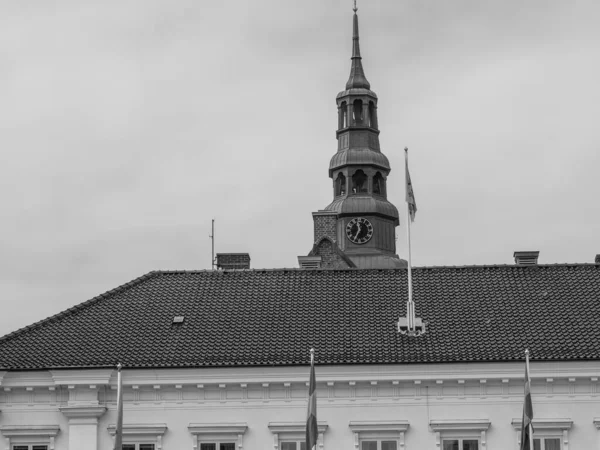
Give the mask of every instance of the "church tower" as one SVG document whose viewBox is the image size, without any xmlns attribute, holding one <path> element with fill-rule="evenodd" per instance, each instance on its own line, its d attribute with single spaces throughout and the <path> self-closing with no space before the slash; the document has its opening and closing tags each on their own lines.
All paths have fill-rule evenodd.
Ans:
<svg viewBox="0 0 600 450">
<path fill-rule="evenodd" d="M 355 5 L 353 19 L 353 40 L 350 75 L 344 90 L 337 95 L 338 121 L 336 134 L 338 143 L 337 153 L 330 159 L 329 176 L 333 181 L 333 201 L 323 210 L 313 213 L 315 231 L 313 249 L 307 257 L 299 257 L 300 267 L 329 267 L 387 268 L 406 267 L 406 262 L 396 256 L 395 227 L 399 225 L 398 209 L 387 198 L 386 181 L 391 169 L 387 157 L 380 151 L 377 112 L 377 95 L 372 91 L 363 69 L 360 51 L 357 9 Z"/>
</svg>

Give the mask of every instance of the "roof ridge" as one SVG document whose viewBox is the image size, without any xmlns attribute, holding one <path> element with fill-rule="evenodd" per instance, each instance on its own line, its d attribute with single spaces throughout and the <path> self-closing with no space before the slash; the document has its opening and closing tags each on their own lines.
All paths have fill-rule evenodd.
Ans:
<svg viewBox="0 0 600 450">
<path fill-rule="evenodd" d="M 524 268 L 547 267 L 580 267 L 595 266 L 600 267 L 600 264 L 592 263 L 548 263 L 532 265 L 512 264 L 451 265 L 413 266 L 412 270 L 450 269 L 487 268 Z M 285 271 L 304 272 L 308 270 L 297 267 L 283 268 L 261 268 L 239 269 L 204 269 L 190 270 L 182 269 L 160 270 L 154 271 L 155 273 L 172 274 L 186 274 L 232 272 L 281 272 Z M 381 271 L 408 270 L 405 268 L 365 268 L 351 267 L 347 268 L 324 267 L 317 269 L 310 269 L 311 272 L 320 271 Z"/>
<path fill-rule="evenodd" d="M 85 308 L 101 300 L 123 291 L 131 287 L 157 275 L 162 271 L 152 271 L 141 276 L 83 302 L 75 305 L 67 309 L 27 326 L 18 329 L 5 335 L 0 337 L 0 343 L 2 343 L 16 337 L 24 332 L 44 326 L 45 324 L 53 322 L 74 312 Z"/>
<path fill-rule="evenodd" d="M 548 267 L 573 267 L 600 266 L 599 264 L 593 263 L 547 263 L 545 264 L 526 265 L 522 264 L 493 264 L 471 265 L 459 265 L 455 266 L 451 265 L 427 266 L 422 266 L 412 267 L 413 270 L 418 269 L 432 269 L 449 268 L 453 269 L 476 268 L 525 268 Z"/>
</svg>

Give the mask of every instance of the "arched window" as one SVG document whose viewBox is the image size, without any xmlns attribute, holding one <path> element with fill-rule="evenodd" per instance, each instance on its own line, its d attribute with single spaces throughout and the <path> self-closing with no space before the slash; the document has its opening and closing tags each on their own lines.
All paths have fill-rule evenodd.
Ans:
<svg viewBox="0 0 600 450">
<path fill-rule="evenodd" d="M 353 119 L 355 124 L 362 124 L 363 120 L 363 104 L 362 100 L 358 99 L 355 99 L 353 103 Z"/>
<path fill-rule="evenodd" d="M 339 123 L 338 128 L 341 129 L 346 128 L 348 125 L 348 111 L 347 104 L 345 101 L 341 103 L 339 111 Z"/>
<path fill-rule="evenodd" d="M 342 174 L 344 173 L 339 173 L 337 178 L 336 181 L 336 187 L 335 185 L 336 191 L 336 196 L 343 195 L 347 194 L 346 193 L 346 177 Z"/>
<path fill-rule="evenodd" d="M 377 116 L 376 109 L 375 105 L 373 101 L 369 101 L 369 126 L 373 128 L 378 129 Z"/>
<path fill-rule="evenodd" d="M 376 194 L 384 196 L 386 195 L 385 188 L 385 180 L 379 171 L 374 175 L 373 182 L 373 193 Z"/>
<path fill-rule="evenodd" d="M 361 193 L 368 192 L 368 180 L 366 174 L 361 170 L 357 170 L 352 177 L 352 193 Z"/>
</svg>

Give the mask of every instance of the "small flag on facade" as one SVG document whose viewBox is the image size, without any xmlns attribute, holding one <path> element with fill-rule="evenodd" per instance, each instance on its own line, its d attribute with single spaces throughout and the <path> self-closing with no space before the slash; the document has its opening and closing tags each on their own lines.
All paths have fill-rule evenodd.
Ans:
<svg viewBox="0 0 600 450">
<path fill-rule="evenodd" d="M 529 373 L 529 350 L 525 351 L 526 356 L 525 379 L 523 412 L 521 428 L 521 445 L 520 450 L 533 450 L 533 432 L 534 432 L 532 423 L 533 417 L 533 409 L 531 395 L 531 383 Z"/>
<path fill-rule="evenodd" d="M 409 213 L 411 221 L 413 223 L 417 211 L 417 207 L 413 189 L 409 172 L 408 165 L 408 148 L 405 148 L 405 174 L 406 190 L 405 188 L 406 194 L 406 201 L 408 205 Z"/>
<path fill-rule="evenodd" d="M 123 420 L 123 404 L 122 381 L 122 376 L 121 372 L 122 366 L 120 363 L 117 366 L 117 375 L 118 379 L 117 384 L 117 419 L 115 433 L 114 446 L 114 450 L 122 450 L 122 442 Z"/>
<path fill-rule="evenodd" d="M 317 402 L 316 383 L 314 365 L 314 349 L 310 349 L 311 357 L 311 363 L 309 387 L 308 395 L 309 395 L 307 412 L 306 435 L 306 450 L 316 450 L 318 437 L 317 416 Z"/>
</svg>

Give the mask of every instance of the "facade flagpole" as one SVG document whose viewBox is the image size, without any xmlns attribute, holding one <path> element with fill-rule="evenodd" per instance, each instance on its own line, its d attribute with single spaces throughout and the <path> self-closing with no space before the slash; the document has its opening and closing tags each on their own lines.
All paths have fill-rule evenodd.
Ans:
<svg viewBox="0 0 600 450">
<path fill-rule="evenodd" d="M 123 421 L 123 401 L 122 372 L 121 374 L 122 366 L 120 362 L 117 366 L 117 417 L 115 433 L 114 450 L 122 450 Z"/>
<path fill-rule="evenodd" d="M 526 362 L 527 380 L 526 380 L 529 384 L 531 390 L 531 380 L 529 362 L 529 350 L 527 349 L 525 350 Z M 532 423 L 531 422 L 528 424 L 529 430 L 529 440 L 530 450 L 534 450 L 534 441 L 533 432 L 534 432 Z"/>
</svg>

